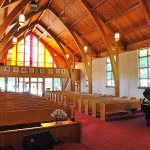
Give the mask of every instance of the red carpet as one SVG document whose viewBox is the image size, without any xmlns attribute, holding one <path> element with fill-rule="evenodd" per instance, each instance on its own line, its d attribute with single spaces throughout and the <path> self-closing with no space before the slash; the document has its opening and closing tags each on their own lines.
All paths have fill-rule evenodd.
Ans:
<svg viewBox="0 0 150 150">
<path fill-rule="evenodd" d="M 55 149 L 58 150 L 150 150 L 150 127 L 146 126 L 146 122 L 142 113 L 135 114 L 135 118 L 130 119 L 130 118 L 119 119 L 114 121 L 110 120 L 106 122 L 104 122 L 98 119 L 99 118 L 96 119 L 90 116 L 85 115 L 77 112 L 76 115 L 77 120 L 81 120 L 82 122 L 82 144 L 68 143 L 63 144 L 65 145 L 56 146 Z"/>
</svg>

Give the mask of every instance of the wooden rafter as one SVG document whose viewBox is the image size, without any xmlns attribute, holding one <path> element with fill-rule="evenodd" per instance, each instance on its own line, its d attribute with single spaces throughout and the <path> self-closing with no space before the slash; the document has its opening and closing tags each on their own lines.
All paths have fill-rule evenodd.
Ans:
<svg viewBox="0 0 150 150">
<path fill-rule="evenodd" d="M 112 17 L 105 21 L 106 25 L 107 24 L 115 20 L 120 16 L 122 16 L 138 8 L 139 8 L 139 2 L 136 3 L 130 7 L 128 9 L 124 10 L 116 15 Z"/>
<path fill-rule="evenodd" d="M 149 47 L 150 45 L 150 39 L 146 39 L 146 40 L 141 41 L 127 45 L 127 49 L 130 51 L 134 50 L 137 49 L 135 50 L 140 49 L 145 47 Z"/>
<path fill-rule="evenodd" d="M 65 7 L 61 13 L 58 15 L 62 16 L 65 11 L 74 3 L 74 0 L 72 0 L 72 2 L 71 0 L 67 6 L 65 6 Z"/>
<path fill-rule="evenodd" d="M 89 76 L 91 76 L 91 78 L 89 80 L 89 85 L 90 83 L 89 89 L 89 93 L 92 93 L 92 79 L 91 72 L 90 68 L 92 68 L 88 66 L 87 58 L 86 57 L 85 52 L 84 52 L 82 47 L 77 37 L 77 33 L 74 31 L 68 26 L 66 26 L 68 25 L 63 23 L 63 22 L 59 17 L 59 15 L 53 8 L 49 7 L 50 11 L 54 13 L 60 20 L 65 26 L 66 28 L 67 29 L 74 40 L 74 41 L 76 44 L 81 54 L 84 61 L 86 71 Z"/>
<path fill-rule="evenodd" d="M 48 9 L 46 8 L 49 6 L 45 5 L 43 6 L 39 9 L 40 10 L 35 13 L 35 12 L 28 13 L 30 14 L 25 15 L 27 21 L 29 19 L 41 11 L 46 10 L 44 9 Z M 80 61 L 80 57 L 77 55 L 75 55 L 77 59 L 78 58 Z M 17 20 L 14 20 L 12 23 L 12 24 L 17 22 Z M 71 51 L 71 48 L 68 49 L 72 52 L 70 53 L 74 53 L 72 49 Z M 49 25 L 48 30 L 50 27 Z M 58 17 L 57 15 L 56 19 Z M 63 43 L 62 40 L 61 42 Z M 65 43 L 64 45 L 66 45 Z"/>
<path fill-rule="evenodd" d="M 1 9 L 3 5 L 5 1 L 5 0 L 1 0 L 0 3 L 0 7 Z"/>
<path fill-rule="evenodd" d="M 38 11 L 35 12 L 33 11 L 25 15 L 26 20 L 30 19 L 32 17 L 42 11 L 43 11 L 49 7 L 47 5 L 43 5 L 45 6 L 40 7 Z M 11 25 L 16 23 L 17 21 L 18 23 L 18 19 L 16 19 L 12 21 Z"/>
<path fill-rule="evenodd" d="M 11 5 L 12 4 L 13 4 L 18 1 L 22 1 L 20 0 L 15 0 L 11 1 L 3 0 L 5 1 L 2 6 L 2 8 L 5 8 Z"/>
<path fill-rule="evenodd" d="M 47 44 L 44 40 L 40 39 L 39 41 L 45 46 L 51 55 L 58 67 L 59 67 L 60 63 L 60 58 L 62 60 L 61 63 L 63 60 L 64 65 L 65 63 L 67 67 L 67 64 L 65 60 L 62 56 L 57 53 L 56 52 L 51 46 Z M 31 33 L 37 38 L 38 40 L 38 37 L 35 33 Z M 57 58 L 56 59 L 55 54 L 57 54 Z M 38 31 L 38 28 L 37 29 Z"/>
<path fill-rule="evenodd" d="M 0 53 L 2 53 L 7 43 L 10 39 L 13 34 L 15 33 L 19 26 L 19 24 L 16 24 L 7 34 L 4 38 L 0 44 L 1 48 Z"/>
<path fill-rule="evenodd" d="M 54 57 L 55 50 L 46 43 L 45 41 L 41 40 L 39 41 L 49 50 L 50 49 L 52 50 L 48 52 L 50 52 L 52 57 Z M 11 41 L 9 41 L 7 47 L 6 45 L 6 49 L 5 53 L 2 58 L 3 61 L 0 62 L 4 62 L 4 58 L 5 59 L 7 55 L 7 51 L 14 46 Z M 63 63 L 66 64 L 66 62 L 62 56 L 58 54 L 57 56 L 59 57 L 59 60 L 62 59 Z M 18 42 L 22 40 L 24 38 L 23 34 L 22 36 L 18 38 Z M 54 60 L 58 67 L 59 67 L 59 64 L 56 58 L 54 58 Z M 28 32 L 28 34 L 32 34 L 36 37 L 38 36 L 34 33 L 30 32 Z"/>
<path fill-rule="evenodd" d="M 143 25 L 135 27 L 136 28 L 130 29 L 122 33 L 121 36 L 125 36 L 126 34 L 135 32 L 135 31 L 143 28 L 147 28 L 148 26 L 148 24 L 143 24 Z M 101 41 L 96 43 L 92 45 L 90 46 L 93 47 L 100 45 L 104 43 L 104 41 Z M 111 37 L 107 39 L 110 41 L 114 39 L 114 36 L 111 36 Z M 125 49 L 124 50 L 125 52 Z M 127 49 L 126 48 L 126 50 L 127 50 Z"/>
<path fill-rule="evenodd" d="M 87 4 L 85 0 L 81 0 L 82 3 L 87 10 L 89 14 L 90 15 L 97 26 L 100 34 L 101 34 L 102 37 L 106 48 L 109 54 L 110 59 L 111 61 L 113 72 L 114 77 L 115 81 L 115 86 L 116 84 L 115 89 L 115 95 L 118 96 L 119 96 L 119 71 L 117 67 L 117 65 L 114 58 L 114 55 L 110 46 L 110 44 L 105 31 L 102 25 L 102 24 L 99 23 L 99 21 L 97 21 L 97 16 L 95 12 L 96 11 L 91 11 L 91 9 L 88 4 Z"/>
<path fill-rule="evenodd" d="M 148 4 L 146 0 L 140 0 L 140 5 L 144 14 L 144 15 L 146 18 L 147 22 L 150 28 L 150 10 Z"/>
<path fill-rule="evenodd" d="M 21 1 L 11 12 L 0 26 L 0 30 L 1 28 L 0 33 L 0 38 L 1 40 L 7 28 L 18 14 L 30 1 L 31 0 L 24 0 L 26 1 Z"/>
<path fill-rule="evenodd" d="M 72 80 L 72 87 L 71 87 L 74 92 L 75 88 L 75 79 L 74 76 L 75 78 L 74 74 L 75 75 L 71 67 L 71 65 L 67 58 L 66 58 L 66 54 L 67 54 L 64 48 L 61 44 L 59 40 L 58 40 L 54 34 L 55 33 L 53 33 L 49 30 L 48 30 L 46 26 L 40 22 L 39 21 L 39 25 L 45 29 L 46 31 L 47 29 L 47 32 L 51 35 L 58 45 L 62 51 L 63 54 L 65 59 L 66 59 L 66 61 L 68 66 L 70 77 Z"/>
<path fill-rule="evenodd" d="M 6 47 L 9 42 L 10 41 L 12 40 L 9 38 L 14 34 L 15 37 L 16 36 L 17 37 L 26 30 L 33 26 L 37 24 L 38 22 L 37 21 L 32 23 L 31 22 L 30 26 L 26 26 L 23 28 L 18 31 L 20 32 L 16 32 L 14 31 L 16 31 L 16 29 L 18 25 L 17 23 L 16 26 L 11 29 L 11 30 L 6 36 L 2 42 L 2 46 L 3 46 L 1 50 L 0 61 L 1 59 L 5 53 L 6 51 Z M 15 35 L 14 33 L 15 32 L 15 33 Z"/>
</svg>

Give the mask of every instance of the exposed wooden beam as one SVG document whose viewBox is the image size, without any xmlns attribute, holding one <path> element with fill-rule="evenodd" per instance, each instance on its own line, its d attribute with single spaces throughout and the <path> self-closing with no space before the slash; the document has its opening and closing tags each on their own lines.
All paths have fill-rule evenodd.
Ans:
<svg viewBox="0 0 150 150">
<path fill-rule="evenodd" d="M 85 33 L 80 36 L 80 38 L 82 38 L 95 31 L 96 29 L 97 31 L 97 27 L 94 28 Z"/>
<path fill-rule="evenodd" d="M 146 47 L 150 47 L 150 39 L 146 39 L 146 40 L 141 41 L 127 45 L 127 50 L 130 51 L 136 50 Z"/>
<path fill-rule="evenodd" d="M 59 15 L 53 8 L 49 7 L 50 11 L 55 14 L 65 26 L 68 32 L 69 32 L 77 46 L 81 53 L 82 56 L 84 53 L 82 55 L 82 50 L 80 49 L 84 49 L 82 47 L 77 44 L 80 43 L 76 41 L 78 41 L 78 38 L 74 35 L 74 31 L 75 33 L 76 34 L 80 37 L 77 32 L 72 30 L 73 29 L 66 24 L 64 24 L 64 23 L 59 17 Z M 86 43 L 86 41 L 82 40 L 88 45 L 90 44 Z"/>
<path fill-rule="evenodd" d="M 22 1 L 20 0 L 15 0 L 11 1 L 3 0 L 5 1 L 2 6 L 2 8 L 5 8 L 11 5 L 12 4 L 13 4 L 18 1 Z"/>
<path fill-rule="evenodd" d="M 42 11 L 43 11 L 49 7 L 47 5 L 43 5 L 45 6 L 40 7 L 38 11 L 34 12 L 36 11 L 33 11 L 27 14 L 25 14 L 26 21 L 35 15 Z M 16 23 L 17 21 L 18 23 L 18 19 L 16 19 L 12 21 L 11 25 Z"/>
<path fill-rule="evenodd" d="M 144 14 L 145 17 L 150 28 L 150 11 L 149 6 L 146 0 L 138 0 L 140 1 L 140 5 Z"/>
<path fill-rule="evenodd" d="M 31 0 L 25 0 L 24 2 L 24 0 L 20 2 L 11 12 L 0 26 L 0 30 L 1 28 L 0 33 L 0 38 L 1 40 L 7 28 L 18 14 L 30 1 Z"/>
<path fill-rule="evenodd" d="M 48 30 L 46 26 L 40 22 L 39 21 L 39 25 L 42 26 L 46 31 L 47 29 L 47 31 L 53 38 L 60 48 L 61 49 L 65 59 L 66 59 L 66 61 L 68 66 L 70 77 L 72 80 L 73 83 L 72 86 L 73 84 L 72 88 L 73 92 L 75 89 L 75 85 L 74 87 L 75 82 L 74 75 L 75 75 L 71 67 L 71 65 L 67 58 L 66 58 L 66 54 L 67 54 L 64 48 L 61 44 L 59 40 L 58 40 L 54 34 L 55 33 L 53 33 L 49 30 Z"/>
<path fill-rule="evenodd" d="M 125 36 L 126 34 L 135 32 L 135 31 L 140 29 L 143 28 L 147 28 L 148 26 L 148 24 L 143 24 L 143 25 L 135 27 L 135 28 L 128 30 L 122 33 L 121 36 Z M 92 45 L 90 46 L 93 47 L 94 47 L 104 43 L 104 41 L 101 41 L 96 43 Z M 113 40 L 114 38 L 114 36 L 110 36 L 112 37 L 108 38 L 108 40 Z"/>
<path fill-rule="evenodd" d="M 0 7 L 1 9 L 3 5 L 5 1 L 5 0 L 1 0 L 0 3 Z"/>
<path fill-rule="evenodd" d="M 66 63 L 65 59 L 60 55 L 60 57 L 58 53 L 57 57 L 60 59 L 56 59 L 54 56 L 55 50 L 46 43 L 45 41 L 41 40 L 39 41 L 48 49 L 51 54 L 52 57 L 54 57 L 54 60 L 58 67 L 59 67 L 60 63 L 61 62 L 57 62 L 61 59 L 62 59 L 61 64 L 63 60 L 63 64 L 65 65 L 64 67 L 66 67 L 66 65 L 65 66 Z M 14 46 L 10 40 L 5 48 L 6 50 L 1 60 L 3 60 L 0 62 L 3 62 L 7 55 L 7 51 Z M 18 42 L 22 40 L 24 38 L 23 34 L 22 36 L 18 38 Z M 30 32 L 28 32 L 28 34 L 32 34 L 36 37 L 38 36 L 34 33 Z"/>
<path fill-rule="evenodd" d="M 64 65 L 65 63 L 67 68 L 67 65 L 67 64 L 65 59 L 60 55 L 49 45 L 48 46 L 48 42 L 47 44 L 44 40 L 40 39 L 39 41 L 45 46 L 51 55 L 54 60 L 54 61 L 59 68 L 60 63 L 64 62 L 63 63 Z M 34 34 L 36 33 L 31 33 L 37 38 L 38 40 L 38 35 Z M 57 54 L 57 58 L 56 59 L 55 54 Z M 38 31 L 38 28 L 37 29 Z"/>
<path fill-rule="evenodd" d="M 128 8 L 129 9 L 124 10 L 116 15 L 105 21 L 106 25 L 107 24 L 115 20 L 120 16 L 122 16 L 138 8 L 139 8 L 139 2 L 136 3 Z"/>
<path fill-rule="evenodd" d="M 7 34 L 4 38 L 0 44 L 1 50 L 0 48 L 0 53 L 2 53 L 7 43 L 10 39 L 12 35 L 16 32 L 19 26 L 19 24 L 16 24 Z"/>
<path fill-rule="evenodd" d="M 49 0 L 48 5 L 49 6 L 52 4 L 53 0 Z"/>
<path fill-rule="evenodd" d="M 98 1 L 94 4 L 93 9 L 95 9 L 103 4 L 107 1 L 109 0 L 100 0 L 98 3 Z"/>
<path fill-rule="evenodd" d="M 118 70 L 116 62 L 114 58 L 114 55 L 110 46 L 110 44 L 107 36 L 105 31 L 103 27 L 104 25 L 101 20 L 101 24 L 97 19 L 97 16 L 94 10 L 93 12 L 87 3 L 86 0 L 81 0 L 81 1 L 83 5 L 86 9 L 88 13 L 91 17 L 95 23 L 98 28 L 98 30 L 102 37 L 106 48 L 109 54 L 109 55 L 111 62 L 113 72 L 115 83 L 115 95 L 118 96 L 119 96 L 119 90 L 120 92 L 119 87 L 119 70 Z"/>
<path fill-rule="evenodd" d="M 74 3 L 74 0 L 70 1 L 69 3 L 63 10 L 59 15 L 60 16 L 64 15 L 62 14 L 66 12 L 65 11 Z M 64 3 L 64 5 L 65 5 L 65 4 Z"/>
<path fill-rule="evenodd" d="M 28 32 L 29 28 L 24 32 L 24 38 Z M 30 26 L 32 19 L 31 17 L 27 26 Z"/>
<path fill-rule="evenodd" d="M 37 25 L 36 24 L 32 30 L 33 33 L 35 29 L 36 29 Z"/>
<path fill-rule="evenodd" d="M 3 46 L 0 52 L 1 53 L 0 57 L 0 61 L 1 60 L 7 49 L 6 50 L 7 44 L 12 40 L 10 39 L 11 35 L 10 34 L 14 33 L 14 32 L 16 29 L 18 25 L 17 23 L 16 26 L 12 28 L 10 32 L 6 35 L 6 39 L 5 37 L 4 40 L 2 42 L 2 46 Z M 24 32 L 24 31 L 37 24 L 38 22 L 37 21 L 32 23 L 31 22 L 30 26 L 25 26 L 25 27 L 20 29 L 19 32 L 15 32 L 14 36 L 18 37 L 18 36 Z"/>
</svg>

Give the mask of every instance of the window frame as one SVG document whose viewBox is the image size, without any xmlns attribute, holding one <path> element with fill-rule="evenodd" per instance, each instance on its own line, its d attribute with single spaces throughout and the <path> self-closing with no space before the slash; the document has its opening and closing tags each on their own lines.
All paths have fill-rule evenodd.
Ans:
<svg viewBox="0 0 150 150">
<path fill-rule="evenodd" d="M 146 87 L 150 87 L 150 47 L 144 47 L 146 48 L 139 49 L 138 52 L 138 88 L 141 89 L 145 88 Z M 148 77 L 142 78 L 141 75 L 141 71 L 142 69 L 146 69 L 147 71 L 146 76 Z M 140 60 L 144 58 L 147 58 L 146 62 L 146 66 L 142 67 L 143 66 L 140 66 L 141 61 Z M 140 56 L 140 52 L 143 50 L 146 50 L 146 55 L 144 56 Z M 147 80 L 147 85 L 142 85 L 142 80 Z"/>
<path fill-rule="evenodd" d="M 106 67 L 105 69 L 106 73 L 106 81 L 105 85 L 106 83 L 105 87 L 110 88 L 114 88 L 115 86 L 115 82 L 113 74 L 112 65 L 111 64 L 110 57 L 106 57 L 106 63 L 105 67 Z M 111 68 L 110 70 L 107 70 L 107 67 L 109 64 Z M 111 78 L 108 77 L 108 73 L 111 73 Z M 111 84 L 109 86 L 108 82 L 109 80 Z M 116 60 L 116 56 L 114 56 L 115 58 Z M 109 58 L 109 62 L 108 60 Z"/>
</svg>

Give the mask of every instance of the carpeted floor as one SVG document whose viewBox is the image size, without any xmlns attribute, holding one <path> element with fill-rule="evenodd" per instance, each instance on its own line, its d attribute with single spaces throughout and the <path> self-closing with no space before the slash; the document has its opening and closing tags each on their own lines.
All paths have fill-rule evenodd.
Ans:
<svg viewBox="0 0 150 150">
<path fill-rule="evenodd" d="M 58 150 L 150 150 L 150 127 L 146 126 L 146 122 L 142 113 L 140 113 L 136 114 L 134 118 L 125 117 L 122 119 L 114 118 L 110 117 L 109 121 L 105 122 L 102 121 L 97 118 L 96 119 L 90 116 L 76 112 L 76 116 L 77 120 L 81 120 L 82 122 L 82 145 L 71 143 L 66 143 L 62 146 L 59 146 L 55 148 Z"/>
</svg>

